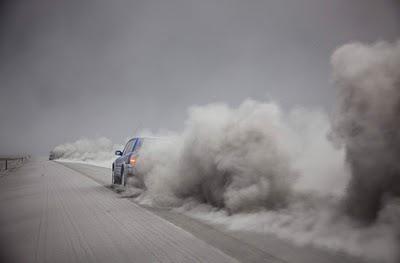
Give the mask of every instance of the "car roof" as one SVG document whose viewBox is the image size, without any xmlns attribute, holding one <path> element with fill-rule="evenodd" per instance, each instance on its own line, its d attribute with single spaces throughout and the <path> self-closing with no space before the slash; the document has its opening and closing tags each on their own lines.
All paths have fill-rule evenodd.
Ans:
<svg viewBox="0 0 400 263">
<path fill-rule="evenodd" d="M 127 141 L 129 142 L 136 139 L 143 140 L 166 140 L 169 138 L 165 137 L 158 137 L 144 136 L 140 136 L 138 137 L 134 137 Z"/>
</svg>

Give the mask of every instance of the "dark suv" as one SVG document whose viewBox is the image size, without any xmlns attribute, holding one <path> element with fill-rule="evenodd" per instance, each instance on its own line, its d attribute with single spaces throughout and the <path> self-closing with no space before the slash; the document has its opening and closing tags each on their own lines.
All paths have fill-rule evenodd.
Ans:
<svg viewBox="0 0 400 263">
<path fill-rule="evenodd" d="M 55 153 L 52 151 L 50 151 L 49 156 L 49 160 L 53 160 L 56 159 Z"/>
<path fill-rule="evenodd" d="M 126 184 L 127 177 L 135 175 L 135 168 L 139 151 L 145 139 L 143 138 L 137 137 L 132 139 L 127 142 L 123 151 L 117 150 L 114 154 L 120 156 L 112 163 L 112 184 L 120 184 L 125 186 Z"/>
</svg>

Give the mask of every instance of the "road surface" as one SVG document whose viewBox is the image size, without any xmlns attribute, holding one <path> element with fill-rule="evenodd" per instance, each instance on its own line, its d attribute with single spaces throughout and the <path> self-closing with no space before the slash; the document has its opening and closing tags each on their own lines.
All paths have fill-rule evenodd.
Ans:
<svg viewBox="0 0 400 263">
<path fill-rule="evenodd" d="M 229 233 L 202 223 L 183 215 L 169 210 L 141 207 L 128 198 L 123 198 L 108 188 L 110 182 L 109 169 L 89 165 L 68 163 L 62 164 L 44 160 L 32 160 L 20 168 L 0 178 L 0 199 L 1 209 L 0 222 L 1 262 L 215 262 L 319 262 L 323 263 L 338 262 L 360 262 L 355 259 L 310 248 L 297 247 L 269 236 L 241 232 Z"/>
</svg>

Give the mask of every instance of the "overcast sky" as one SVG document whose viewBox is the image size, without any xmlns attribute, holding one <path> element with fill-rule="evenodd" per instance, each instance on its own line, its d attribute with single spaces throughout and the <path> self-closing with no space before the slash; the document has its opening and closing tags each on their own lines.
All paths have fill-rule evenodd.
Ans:
<svg viewBox="0 0 400 263">
<path fill-rule="evenodd" d="M 353 41 L 373 42 L 377 40 L 395 41 L 400 34 L 400 1 L 391 0 L 178 0 L 9 0 L 0 3 L 0 153 L 30 152 L 43 154 L 58 144 L 84 137 L 105 136 L 119 143 L 143 128 L 177 130 L 182 129 L 188 106 L 222 101 L 234 106 L 247 98 L 278 101 L 286 109 L 297 106 L 316 107 L 329 111 L 333 104 L 335 92 L 330 82 L 329 56 L 337 46 Z"/>
</svg>

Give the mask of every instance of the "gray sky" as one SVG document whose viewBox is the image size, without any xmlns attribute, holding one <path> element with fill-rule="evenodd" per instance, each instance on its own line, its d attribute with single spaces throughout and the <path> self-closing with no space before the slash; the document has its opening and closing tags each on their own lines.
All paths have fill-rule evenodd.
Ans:
<svg viewBox="0 0 400 263">
<path fill-rule="evenodd" d="M 182 128 L 188 106 L 220 101 L 235 105 L 247 98 L 278 101 L 286 108 L 297 106 L 316 107 L 328 110 L 333 106 L 335 92 L 330 83 L 329 57 L 335 48 L 351 41 L 372 42 L 378 40 L 395 40 L 400 34 L 400 6 L 397 0 L 247 0 L 140 0 L 12 0 L 0 2 L 0 153 L 30 152 L 42 154 L 61 143 L 84 137 L 105 136 L 119 143 L 142 128 L 178 130 Z"/>
</svg>

